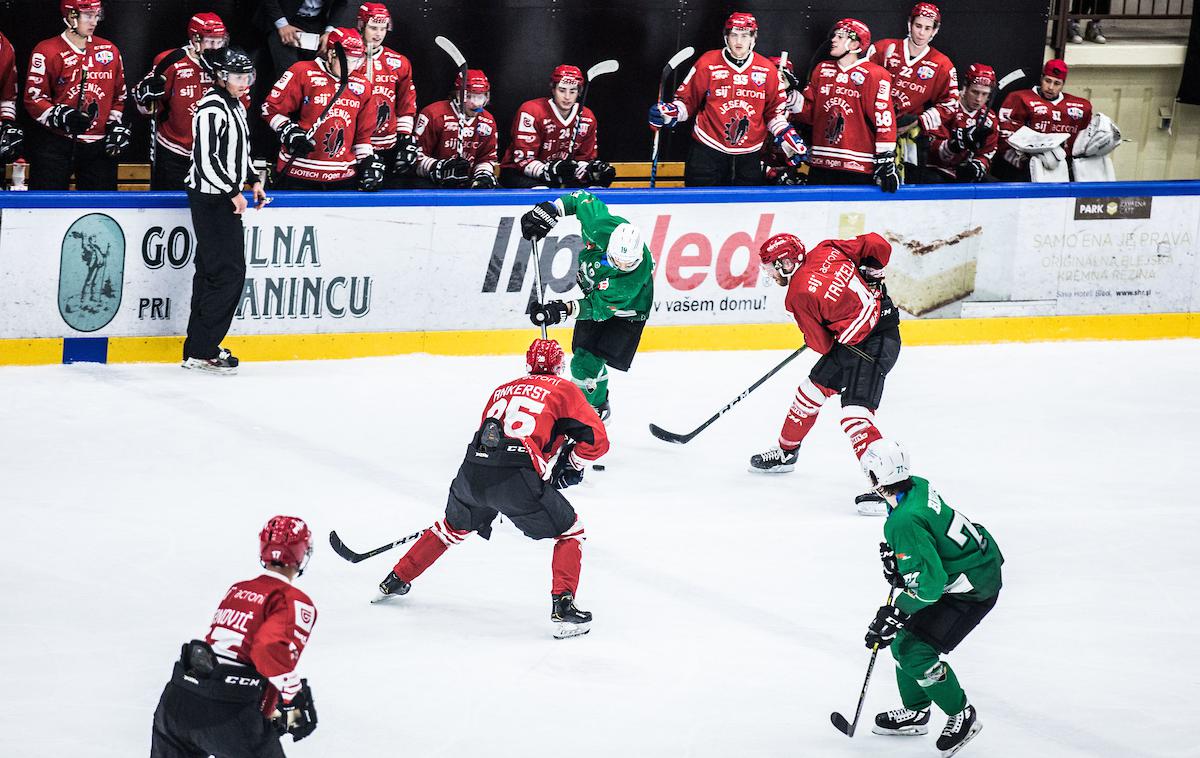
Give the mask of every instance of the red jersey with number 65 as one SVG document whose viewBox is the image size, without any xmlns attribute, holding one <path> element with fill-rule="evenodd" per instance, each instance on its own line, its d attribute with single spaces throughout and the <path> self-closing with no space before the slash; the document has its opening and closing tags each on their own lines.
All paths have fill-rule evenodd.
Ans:
<svg viewBox="0 0 1200 758">
<path fill-rule="evenodd" d="M 873 174 L 875 155 L 895 150 L 896 134 L 891 93 L 891 75 L 881 67 L 867 60 L 860 60 L 843 70 L 837 62 L 827 59 L 816 66 L 802 95 L 801 122 L 813 125 L 810 152 L 811 166 L 865 174 Z"/>
<path fill-rule="evenodd" d="M 858 266 L 867 261 L 872 267 L 882 268 L 890 261 L 891 245 L 879 234 L 869 233 L 852 239 L 823 241 L 808 252 L 802 264 L 791 276 L 784 306 L 794 317 L 804 336 L 806 344 L 821 354 L 827 354 L 835 342 L 852 345 L 864 340 L 878 322 L 881 313 L 882 293 L 877 289 L 869 287 L 858 272 Z"/>
<path fill-rule="evenodd" d="M 297 664 L 315 625 L 317 612 L 309 596 L 279 574 L 268 572 L 253 579 L 237 582 L 230 587 L 214 615 L 211 627 L 205 639 L 224 663 L 236 663 L 252 667 L 269 682 L 261 706 L 265 716 L 275 710 L 277 698 L 287 703 L 299 692 L 301 685 Z"/>
<path fill-rule="evenodd" d="M 580 461 L 596 460 L 609 450 L 609 442 L 605 428 L 596 411 L 587 401 L 581 389 L 573 382 L 558 375 L 536 374 L 522 377 L 502 385 L 492 392 L 480 420 L 495 418 L 503 421 L 505 435 L 523 442 L 539 475 L 546 477 L 550 471 L 550 462 L 561 448 L 566 434 L 576 441 L 572 456 Z"/>
</svg>

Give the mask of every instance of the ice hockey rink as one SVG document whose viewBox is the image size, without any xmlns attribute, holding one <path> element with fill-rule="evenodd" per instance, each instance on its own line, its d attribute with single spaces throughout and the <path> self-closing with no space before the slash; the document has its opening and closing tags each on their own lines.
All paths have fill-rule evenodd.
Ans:
<svg viewBox="0 0 1200 758">
<path fill-rule="evenodd" d="M 319 362 L 253 363 L 233 378 L 194 375 L 170 364 L 0 367 L 0 469 L 3 473 L 4 548 L 0 552 L 0 756 L 15 758 L 147 756 L 152 712 L 182 642 L 202 634 L 228 584 L 257 574 L 257 531 L 275 512 L 303 516 L 319 538 L 301 584 L 321 614 L 300 666 L 312 687 L 321 725 L 309 739 L 284 746 L 290 756 L 709 756 L 932 756 L 944 717 L 935 711 L 931 735 L 883 738 L 868 730 L 874 713 L 898 705 L 890 654 L 881 652 L 857 737 L 848 740 L 828 723 L 831 710 L 852 716 L 869 656 L 861 638 L 887 591 L 877 556 L 883 520 L 856 516 L 852 499 L 865 485 L 830 405 L 804 447 L 795 473 L 771 477 L 746 473 L 748 456 L 773 444 L 794 389 L 815 357 L 801 357 L 687 446 L 668 446 L 647 434 L 648 421 L 680 432 L 693 428 L 787 354 L 783 352 L 643 353 L 629 374 L 613 374 L 612 454 L 569 495 L 587 528 L 579 606 L 596 614 L 590 636 L 558 642 L 548 629 L 551 542 L 534 543 L 503 523 L 489 544 L 476 537 L 453 549 L 400 600 L 371 606 L 376 586 L 403 548 L 352 566 L 328 549 L 329 529 L 363 551 L 432 524 L 490 389 L 523 372 L 523 356 L 466 358 L 420 356 Z M 884 433 L 908 444 L 916 473 L 930 478 L 949 503 L 989 528 L 1006 557 L 1004 590 L 994 611 L 950 658 L 984 726 L 960 756 L 1092 757 L 1197 756 L 1195 705 L 1200 686 L 1195 589 L 1200 511 L 1195 502 L 1200 340 L 906 348 L 890 380 L 878 421 Z"/>
</svg>

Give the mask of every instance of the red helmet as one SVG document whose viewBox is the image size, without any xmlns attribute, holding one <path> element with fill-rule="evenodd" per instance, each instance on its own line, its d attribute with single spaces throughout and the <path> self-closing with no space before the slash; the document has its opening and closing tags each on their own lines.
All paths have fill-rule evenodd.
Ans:
<svg viewBox="0 0 1200 758">
<path fill-rule="evenodd" d="M 726 20 L 724 27 L 726 34 L 734 28 L 745 29 L 757 34 L 758 28 L 756 19 L 753 14 L 745 12 L 734 12 Z"/>
<path fill-rule="evenodd" d="M 967 74 L 965 78 L 967 88 L 973 84 L 978 83 L 991 87 L 996 85 L 997 80 L 995 71 L 989 66 L 979 63 L 974 63 L 969 66 Z"/>
<path fill-rule="evenodd" d="M 527 371 L 531 374 L 561 374 L 565 361 L 564 353 L 558 342 L 551 339 L 535 339 L 528 348 L 526 356 Z"/>
<path fill-rule="evenodd" d="M 228 40 L 227 28 L 221 18 L 216 13 L 206 12 L 193 15 L 189 21 L 187 31 L 189 39 L 196 37 L 205 38 L 215 38 L 222 37 Z"/>
<path fill-rule="evenodd" d="M 476 70 L 472 69 L 467 71 L 466 93 L 486 94 L 490 92 L 490 84 L 488 79 L 482 70 Z M 454 87 L 456 91 L 462 90 L 461 72 L 455 79 Z"/>
<path fill-rule="evenodd" d="M 327 43 L 330 49 L 334 49 L 335 45 L 340 44 L 348 58 L 365 58 L 365 46 L 361 35 L 356 29 L 342 28 L 336 28 L 329 32 Z"/>
<path fill-rule="evenodd" d="M 782 59 L 782 56 L 774 56 L 770 58 L 771 63 L 775 65 L 778 68 Z M 787 70 L 794 72 L 793 61 L 789 58 L 783 67 Z"/>
<path fill-rule="evenodd" d="M 357 22 L 360 30 L 370 23 L 386 24 L 389 31 L 392 29 L 392 21 L 389 9 L 385 4 L 377 2 L 365 2 L 360 5 L 357 15 Z"/>
<path fill-rule="evenodd" d="M 911 11 L 909 20 L 919 17 L 923 17 L 931 19 L 936 26 L 940 26 L 941 20 L 940 9 L 932 3 L 926 2 L 918 2 L 913 7 Z"/>
<path fill-rule="evenodd" d="M 771 237 L 761 246 L 759 256 L 762 264 L 775 266 L 776 262 L 785 259 L 793 261 L 797 269 L 803 262 L 806 255 L 806 248 L 799 238 L 789 233 L 781 233 Z"/>
<path fill-rule="evenodd" d="M 1068 70 L 1067 64 L 1062 59 L 1053 59 L 1045 63 L 1042 74 L 1048 76 L 1064 80 L 1067 78 Z"/>
<path fill-rule="evenodd" d="M 860 42 L 860 52 L 864 53 L 871 46 L 871 34 L 869 28 L 862 22 L 856 19 L 850 18 L 844 18 L 835 23 L 831 33 L 840 30 L 845 30 Z"/>
<path fill-rule="evenodd" d="M 260 544 L 260 559 L 264 566 L 275 565 L 295 567 L 302 573 L 312 552 L 311 539 L 312 535 L 306 523 L 298 517 L 278 515 L 269 520 L 259 534 Z"/>
<path fill-rule="evenodd" d="M 62 17 L 67 18 L 73 12 L 81 14 L 87 12 L 102 12 L 102 4 L 100 0 L 60 0 L 60 8 Z"/>
<path fill-rule="evenodd" d="M 569 85 L 574 84 L 581 87 L 585 79 L 583 73 L 578 67 L 570 65 L 564 64 L 556 67 L 552 73 L 550 83 L 552 88 L 563 82 Z"/>
</svg>

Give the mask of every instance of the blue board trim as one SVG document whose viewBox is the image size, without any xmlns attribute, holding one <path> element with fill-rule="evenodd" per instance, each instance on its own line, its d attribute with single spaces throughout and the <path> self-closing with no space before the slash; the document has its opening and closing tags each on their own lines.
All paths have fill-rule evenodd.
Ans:
<svg viewBox="0 0 1200 758">
<path fill-rule="evenodd" d="M 873 187 L 780 187 L 617 189 L 599 190 L 595 193 L 611 204 L 684 204 L 849 201 L 858 202 L 898 202 L 916 200 L 957 200 L 1068 197 L 1200 196 L 1200 180 L 1178 181 L 1107 182 L 1054 184 L 1002 183 L 909 186 L 890 196 Z M 372 193 L 348 192 L 319 193 L 282 191 L 272 194 L 274 207 L 431 207 L 531 205 L 563 194 L 553 190 L 498 190 L 482 191 L 403 190 Z M 184 208 L 188 206 L 185 193 L 159 192 L 26 192 L 0 192 L 0 209 L 71 209 Z"/>
<path fill-rule="evenodd" d="M 63 341 L 63 349 L 62 362 L 66 364 L 78 362 L 101 363 L 107 363 L 108 339 L 104 337 L 89 337 L 85 338 L 73 337 L 65 337 Z"/>
</svg>

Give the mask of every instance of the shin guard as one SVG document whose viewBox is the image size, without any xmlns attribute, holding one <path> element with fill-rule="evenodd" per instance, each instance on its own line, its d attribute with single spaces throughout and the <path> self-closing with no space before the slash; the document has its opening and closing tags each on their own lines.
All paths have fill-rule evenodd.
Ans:
<svg viewBox="0 0 1200 758">
<path fill-rule="evenodd" d="M 557 538 L 553 551 L 552 564 L 552 594 L 559 594 L 565 592 L 576 594 L 581 572 L 581 543 L 586 537 L 584 529 L 577 518 L 570 528 Z"/>
<path fill-rule="evenodd" d="M 821 407 L 827 399 L 837 393 L 833 390 L 816 384 L 810 378 L 806 378 L 798 388 L 779 437 L 779 448 L 786 450 L 792 450 L 798 447 L 814 425 Z"/>
<path fill-rule="evenodd" d="M 430 566 L 443 555 L 450 546 L 461 543 L 470 533 L 469 531 L 454 530 L 444 519 L 436 523 L 417 540 L 409 550 L 394 566 L 393 572 L 398 578 L 410 583 L 419 576 Z"/>
<path fill-rule="evenodd" d="M 876 426 L 873 411 L 863 406 L 844 406 L 841 424 L 843 430 L 849 438 L 856 458 L 860 459 L 868 446 L 876 440 L 882 439 L 882 435 Z"/>
</svg>

